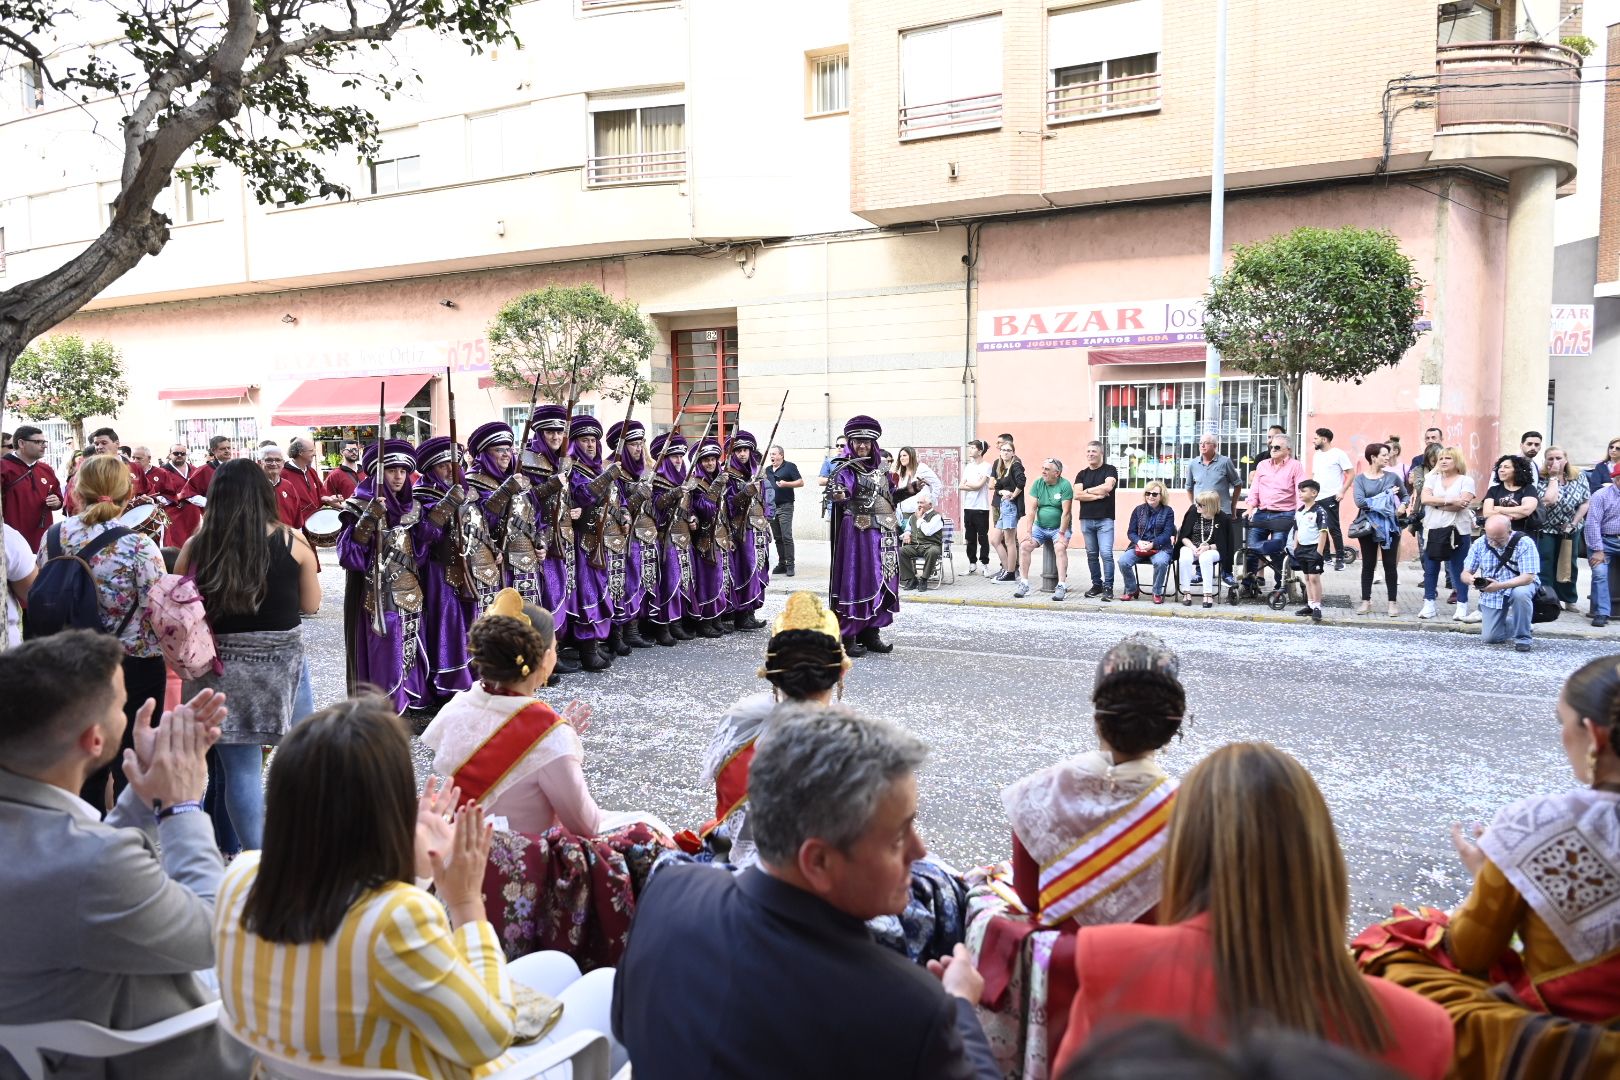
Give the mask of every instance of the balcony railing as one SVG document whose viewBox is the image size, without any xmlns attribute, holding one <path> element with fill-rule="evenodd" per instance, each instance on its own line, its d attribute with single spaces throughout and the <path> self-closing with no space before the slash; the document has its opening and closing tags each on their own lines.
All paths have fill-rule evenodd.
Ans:
<svg viewBox="0 0 1620 1080">
<path fill-rule="evenodd" d="M 1161 75 L 1156 72 L 1151 74 L 1123 76 L 1111 79 L 1052 88 L 1047 93 L 1047 118 L 1049 123 L 1058 124 L 1111 115 L 1157 110 L 1161 102 Z"/>
<path fill-rule="evenodd" d="M 616 8 L 627 8 L 657 4 L 669 4 L 673 0 L 579 0 L 581 11 L 585 12 Z"/>
<path fill-rule="evenodd" d="M 899 111 L 899 136 L 901 140 L 917 139 L 971 131 L 992 130 L 1001 126 L 1003 102 L 1003 94 L 995 93 L 928 104 L 901 107 Z"/>
<path fill-rule="evenodd" d="M 1441 132 L 1460 127 L 1507 126 L 1548 129 L 1572 137 L 1577 136 L 1581 57 L 1566 47 L 1529 41 L 1499 41 L 1437 47 L 1436 131 Z"/>
<path fill-rule="evenodd" d="M 687 152 L 683 150 L 600 156 L 589 158 L 586 170 L 586 182 L 589 187 L 617 185 L 676 182 L 686 179 Z"/>
</svg>

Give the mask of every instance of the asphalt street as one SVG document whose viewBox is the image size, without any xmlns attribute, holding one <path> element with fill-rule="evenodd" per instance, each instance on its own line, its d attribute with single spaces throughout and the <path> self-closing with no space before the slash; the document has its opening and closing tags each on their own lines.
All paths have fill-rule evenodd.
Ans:
<svg viewBox="0 0 1620 1080">
<path fill-rule="evenodd" d="M 1496 809 L 1527 794 L 1564 789 L 1574 782 L 1559 742 L 1554 707 L 1562 680 L 1585 661 L 1617 650 L 1609 642 L 1542 641 L 1531 655 L 1479 643 L 1477 637 L 1366 629 L 1333 629 L 1141 616 L 914 604 L 904 608 L 892 633 L 894 653 L 858 659 L 847 681 L 846 704 L 907 726 L 928 741 L 933 751 L 920 780 L 920 829 L 933 852 L 960 868 L 1009 857 L 1008 831 L 998 795 L 1000 788 L 1035 769 L 1095 745 L 1088 698 L 1096 660 L 1118 638 L 1140 629 L 1159 634 L 1180 652 L 1190 714 L 1182 737 L 1163 756 L 1168 771 L 1181 775 L 1207 752 L 1231 740 L 1265 740 L 1295 754 L 1315 776 L 1330 805 L 1350 869 L 1355 927 L 1383 917 L 1394 902 L 1452 906 L 1469 885 L 1447 837 L 1450 822 L 1489 821 Z M 602 675 L 571 675 L 546 696 L 557 705 L 577 696 L 595 709 L 585 741 L 587 778 L 604 810 L 651 810 L 675 827 L 696 826 L 713 813 L 713 792 L 701 782 L 698 763 L 717 718 L 732 700 L 757 691 L 766 631 L 637 652 Z M 324 611 L 305 626 L 318 705 L 342 696 L 341 574 L 334 567 L 323 573 Z M 782 595 L 772 594 L 764 614 L 780 610 Z"/>
</svg>

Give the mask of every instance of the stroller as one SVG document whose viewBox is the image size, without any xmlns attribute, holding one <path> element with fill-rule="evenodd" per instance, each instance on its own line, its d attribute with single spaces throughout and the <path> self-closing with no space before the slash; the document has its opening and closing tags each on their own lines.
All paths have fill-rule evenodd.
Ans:
<svg viewBox="0 0 1620 1080">
<path fill-rule="evenodd" d="M 1296 563 L 1287 549 L 1287 539 L 1294 526 L 1293 515 L 1287 512 L 1257 511 L 1252 519 L 1240 522 L 1244 541 L 1240 556 L 1242 565 L 1237 587 L 1228 591 L 1227 601 L 1234 605 L 1243 600 L 1264 600 L 1274 611 L 1281 611 L 1292 603 L 1304 601 L 1304 581 Z M 1268 591 L 1263 584 L 1263 570 L 1269 567 L 1273 571 L 1274 585 Z"/>
</svg>

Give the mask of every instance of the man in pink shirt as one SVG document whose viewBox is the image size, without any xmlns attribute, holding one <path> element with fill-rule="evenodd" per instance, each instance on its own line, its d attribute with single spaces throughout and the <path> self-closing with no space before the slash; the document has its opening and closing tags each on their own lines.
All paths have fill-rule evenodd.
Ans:
<svg viewBox="0 0 1620 1080">
<path fill-rule="evenodd" d="M 1274 536 L 1286 536 L 1294 524 L 1293 514 L 1298 507 L 1298 484 L 1308 477 L 1303 464 L 1293 456 L 1291 440 L 1285 435 L 1271 434 L 1268 439 L 1268 459 L 1260 463 L 1250 475 L 1250 492 L 1245 504 L 1249 514 L 1248 547 L 1252 549 Z"/>
</svg>

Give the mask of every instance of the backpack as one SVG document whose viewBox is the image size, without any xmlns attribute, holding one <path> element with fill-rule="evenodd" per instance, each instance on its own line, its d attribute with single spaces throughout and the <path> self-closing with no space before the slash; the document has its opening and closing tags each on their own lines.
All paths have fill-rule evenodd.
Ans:
<svg viewBox="0 0 1620 1080">
<path fill-rule="evenodd" d="M 158 638 L 160 649 L 168 666 L 183 679 L 194 679 L 223 672 L 223 666 L 217 656 L 215 640 L 207 619 L 204 602 L 193 578 L 188 575 L 164 574 L 153 586 L 148 595 L 149 623 Z"/>
<path fill-rule="evenodd" d="M 61 542 L 61 522 L 51 526 L 46 535 L 47 560 L 41 567 L 27 598 L 24 632 L 25 639 L 36 639 L 71 629 L 86 629 L 105 633 L 96 582 L 88 562 L 96 555 L 132 531 L 120 525 L 107 529 L 73 554 L 65 554 Z M 123 618 L 114 634 L 120 637 L 138 608 L 136 603 Z"/>
</svg>

